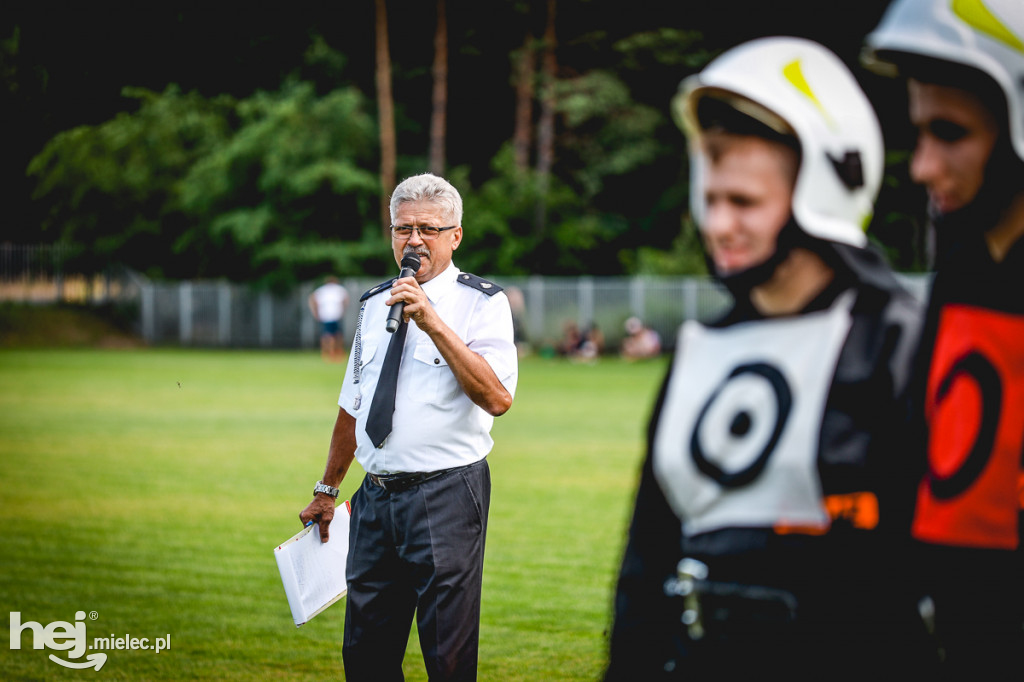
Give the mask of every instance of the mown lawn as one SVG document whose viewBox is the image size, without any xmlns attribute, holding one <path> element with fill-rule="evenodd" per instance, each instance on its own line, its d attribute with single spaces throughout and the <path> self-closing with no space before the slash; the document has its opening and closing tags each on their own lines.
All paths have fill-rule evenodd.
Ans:
<svg viewBox="0 0 1024 682">
<path fill-rule="evenodd" d="M 50 652 L 69 660 L 68 652 L 32 648 L 32 632 L 24 631 L 20 650 L 8 650 L 10 620 L 2 613 L 0 679 L 63 679 L 73 675 L 132 680 L 207 679 L 229 680 L 343 678 L 340 647 L 345 603 L 341 602 L 300 629 L 293 626 L 273 556 L 273 548 L 300 528 L 297 516 L 322 472 L 343 366 L 323 363 L 315 352 L 262 352 L 147 349 L 0 350 L 0 604 L 26 622 L 73 621 L 84 610 L 88 637 L 171 637 L 169 651 L 110 651 L 101 672 L 66 670 L 46 658 Z M 645 423 L 666 362 L 628 364 L 606 358 L 594 366 L 533 358 L 522 361 L 518 395 L 511 411 L 496 422 L 490 463 L 494 482 L 484 583 L 480 680 L 596 680 L 603 668 L 613 584 L 642 452 Z M 405 663 L 407 680 L 425 680 L 414 631 Z M 362 472 L 356 468 L 342 486 L 345 498 L 357 487 Z"/>
</svg>

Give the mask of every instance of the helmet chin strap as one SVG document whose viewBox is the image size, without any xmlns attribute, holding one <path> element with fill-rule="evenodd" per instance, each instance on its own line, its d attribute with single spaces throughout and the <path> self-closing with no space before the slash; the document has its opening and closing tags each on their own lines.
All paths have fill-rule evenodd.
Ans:
<svg viewBox="0 0 1024 682">
<path fill-rule="evenodd" d="M 752 289 L 768 281 L 774 274 L 779 265 L 784 262 L 794 248 L 811 240 L 791 216 L 778 234 L 775 251 L 765 260 L 742 270 L 726 274 L 720 273 L 706 251 L 705 256 L 709 270 L 729 291 L 736 300 L 748 299 Z"/>
<path fill-rule="evenodd" d="M 940 266 L 950 258 L 955 258 L 961 245 L 983 238 L 986 231 L 997 225 L 1003 214 L 1017 195 L 1024 191 L 1024 163 L 1013 151 L 1012 147 L 1004 137 L 997 141 L 994 151 L 985 168 L 984 181 L 977 194 L 968 205 L 954 211 L 941 214 L 929 205 L 929 217 L 935 232 L 935 252 L 933 266 Z"/>
</svg>

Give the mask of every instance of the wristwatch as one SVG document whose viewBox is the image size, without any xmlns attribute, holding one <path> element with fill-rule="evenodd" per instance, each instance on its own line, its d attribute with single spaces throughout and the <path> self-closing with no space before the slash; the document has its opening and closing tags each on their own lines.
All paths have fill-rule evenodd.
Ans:
<svg viewBox="0 0 1024 682">
<path fill-rule="evenodd" d="M 318 493 L 324 493 L 335 499 L 339 496 L 340 491 L 338 488 L 327 485 L 320 481 L 318 481 L 315 486 L 313 492 L 314 496 Z"/>
</svg>

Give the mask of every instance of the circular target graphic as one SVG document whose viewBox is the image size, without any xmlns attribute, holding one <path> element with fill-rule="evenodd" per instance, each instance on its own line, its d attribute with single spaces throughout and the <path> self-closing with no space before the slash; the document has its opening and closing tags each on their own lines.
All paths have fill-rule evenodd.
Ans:
<svg viewBox="0 0 1024 682">
<path fill-rule="evenodd" d="M 696 467 L 723 487 L 734 488 L 748 484 L 762 472 L 774 451 L 790 413 L 792 405 L 792 392 L 783 375 L 776 367 L 765 363 L 753 363 L 737 366 L 714 390 L 700 411 L 694 426 L 690 442 L 690 453 Z"/>
<path fill-rule="evenodd" d="M 990 459 L 995 443 L 1002 406 L 1002 384 L 998 371 L 985 356 L 977 352 L 970 352 L 953 364 L 940 383 L 936 392 L 934 409 L 938 409 L 949 395 L 956 380 L 961 378 L 975 381 L 981 397 L 977 435 L 962 464 L 950 474 L 943 476 L 936 471 L 934 461 L 929 465 L 929 486 L 934 496 L 939 499 L 950 499 L 966 491 L 982 472 Z"/>
</svg>

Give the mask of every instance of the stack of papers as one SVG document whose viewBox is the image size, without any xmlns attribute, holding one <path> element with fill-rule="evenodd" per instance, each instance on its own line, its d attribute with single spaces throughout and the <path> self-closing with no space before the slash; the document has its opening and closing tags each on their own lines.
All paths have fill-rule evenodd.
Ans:
<svg viewBox="0 0 1024 682">
<path fill-rule="evenodd" d="M 338 506 L 329 527 L 330 540 L 326 543 L 321 542 L 319 524 L 310 525 L 277 547 L 274 552 L 294 622 L 297 627 L 307 622 L 347 594 L 346 571 L 349 538 L 350 506 L 347 501 Z"/>
</svg>

